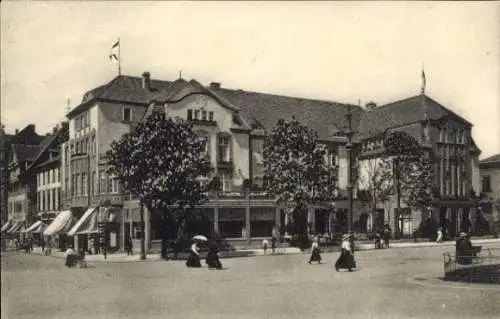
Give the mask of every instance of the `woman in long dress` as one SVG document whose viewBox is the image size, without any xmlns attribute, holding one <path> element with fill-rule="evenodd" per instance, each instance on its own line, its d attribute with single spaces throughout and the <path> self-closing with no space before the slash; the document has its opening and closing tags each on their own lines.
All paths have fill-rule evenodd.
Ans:
<svg viewBox="0 0 500 319">
<path fill-rule="evenodd" d="M 66 260 L 65 261 L 65 266 L 69 268 L 70 268 L 75 266 L 75 253 L 72 248 L 73 247 L 69 246 L 65 253 Z"/>
<path fill-rule="evenodd" d="M 341 250 L 341 254 L 335 264 L 335 268 L 337 272 L 340 269 L 347 269 L 351 272 L 353 268 L 356 268 L 356 265 L 353 253 L 353 244 L 352 240 L 353 238 L 351 234 L 345 234 L 342 239 Z"/>
<path fill-rule="evenodd" d="M 219 258 L 218 254 L 219 250 L 215 242 L 214 242 L 210 244 L 209 250 L 206 258 L 206 262 L 208 266 L 209 269 L 222 269 L 222 265 L 219 259 Z"/>
<path fill-rule="evenodd" d="M 191 250 L 190 255 L 187 260 L 186 262 L 186 266 L 188 267 L 199 268 L 201 267 L 201 264 L 199 255 L 199 251 L 198 247 L 196 243 L 193 243 L 191 247 Z"/>
<path fill-rule="evenodd" d="M 310 264 L 315 261 L 316 261 L 320 264 L 322 259 L 321 256 L 319 247 L 318 243 L 318 239 L 319 238 L 315 237 L 311 246 L 311 255 L 308 263 Z"/>
</svg>

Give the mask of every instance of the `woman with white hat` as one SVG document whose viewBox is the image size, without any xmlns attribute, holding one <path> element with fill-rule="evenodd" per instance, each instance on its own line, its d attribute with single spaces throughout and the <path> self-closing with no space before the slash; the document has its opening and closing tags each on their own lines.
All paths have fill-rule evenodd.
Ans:
<svg viewBox="0 0 500 319">
<path fill-rule="evenodd" d="M 353 242 L 352 244 L 353 234 L 345 234 L 342 239 L 341 250 L 341 254 L 335 264 L 335 268 L 337 272 L 340 269 L 347 269 L 351 272 L 353 268 L 356 268 L 356 264 L 354 259 L 353 250 Z"/>
</svg>

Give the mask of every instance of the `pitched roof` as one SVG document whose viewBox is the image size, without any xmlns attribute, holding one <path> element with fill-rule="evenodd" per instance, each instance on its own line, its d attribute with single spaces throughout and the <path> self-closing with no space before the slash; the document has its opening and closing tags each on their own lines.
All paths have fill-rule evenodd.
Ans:
<svg viewBox="0 0 500 319">
<path fill-rule="evenodd" d="M 321 100 L 301 98 L 254 92 L 221 88 L 210 88 L 210 90 L 230 103 L 240 109 L 241 113 L 252 126 L 262 128 L 269 131 L 274 127 L 279 119 L 291 120 L 293 116 L 297 120 L 310 128 L 314 128 L 318 133 L 320 139 L 328 139 L 347 129 L 347 124 L 345 117 L 348 111 L 348 104 L 344 104 Z M 351 105 L 353 116 L 353 127 L 357 127 L 363 111 L 359 106 Z"/>
<path fill-rule="evenodd" d="M 88 91 L 84 95 L 81 104 L 76 107 L 67 114 L 67 117 L 71 117 L 76 114 L 82 111 L 93 101 L 100 100 L 117 101 L 121 101 L 129 103 L 143 104 L 146 105 L 158 95 L 166 94 L 164 93 L 170 89 L 171 82 L 151 79 L 149 90 L 142 87 L 142 78 L 124 75 L 121 75 L 116 77 L 108 83 Z"/>
<path fill-rule="evenodd" d="M 484 159 L 479 162 L 481 163 L 500 163 L 500 153 L 499 153 Z"/>
<path fill-rule="evenodd" d="M 470 126 L 472 124 L 461 117 L 443 106 L 431 98 L 425 95 L 418 95 L 412 97 L 397 101 L 377 107 L 370 111 L 365 112 L 363 117 L 360 122 L 359 130 L 360 138 L 367 138 L 384 132 L 388 129 L 397 127 L 412 123 L 415 123 L 423 120 L 425 111 L 424 104 L 425 103 L 430 120 L 438 120 L 448 116 L 455 116 Z"/>
<path fill-rule="evenodd" d="M 37 156 L 42 149 L 42 146 L 36 145 L 28 145 L 16 144 L 12 144 L 12 148 L 13 154 L 14 154 L 18 164 L 25 163 L 23 162 L 29 161 L 33 161 Z"/>
</svg>

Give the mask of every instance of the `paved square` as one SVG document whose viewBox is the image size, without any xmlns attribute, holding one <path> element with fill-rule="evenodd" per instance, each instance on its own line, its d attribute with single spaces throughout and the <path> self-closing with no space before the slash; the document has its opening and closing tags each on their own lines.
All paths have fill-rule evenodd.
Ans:
<svg viewBox="0 0 500 319">
<path fill-rule="evenodd" d="M 89 269 L 68 269 L 64 267 L 64 261 L 56 258 L 18 253 L 7 253 L 2 255 L 2 318 L 229 318 L 473 318 L 500 318 L 500 287 L 491 285 L 472 286 L 465 289 L 463 285 L 422 285 L 406 279 L 421 274 L 431 275 L 435 277 L 442 275 L 441 253 L 451 247 L 425 248 L 411 248 L 356 252 L 359 270 L 351 273 L 334 271 L 332 265 L 338 254 L 323 254 L 324 265 L 307 265 L 308 255 L 265 256 L 246 258 L 222 259 L 225 270 L 187 269 L 182 261 L 168 261 L 121 263 L 93 263 Z M 487 246 L 500 247 L 496 244 Z"/>
</svg>

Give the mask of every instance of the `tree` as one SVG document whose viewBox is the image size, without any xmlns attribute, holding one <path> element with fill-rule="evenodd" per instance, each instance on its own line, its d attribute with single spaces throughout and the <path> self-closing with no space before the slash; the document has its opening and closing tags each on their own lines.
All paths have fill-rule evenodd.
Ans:
<svg viewBox="0 0 500 319">
<path fill-rule="evenodd" d="M 160 212 L 161 218 L 166 222 L 175 222 L 180 234 L 188 222 L 196 218 L 197 211 L 193 208 L 207 200 L 206 192 L 208 187 L 202 185 L 198 179 L 201 175 L 207 175 L 211 170 L 209 160 L 203 156 L 204 140 L 196 135 L 193 131 L 191 123 L 180 119 L 166 118 L 161 114 L 155 112 L 150 116 L 136 125 L 131 132 L 123 135 L 121 139 L 113 142 L 107 154 L 110 166 L 110 173 L 116 176 L 126 192 L 138 195 L 142 204 L 146 206 L 150 212 Z M 165 258 L 166 248 L 166 231 L 162 233 L 162 250 Z"/>
<path fill-rule="evenodd" d="M 359 190 L 358 197 L 367 203 L 369 213 L 375 216 L 378 203 L 385 202 L 395 191 L 395 186 L 391 160 L 385 156 L 380 157 L 376 157 L 364 159 L 359 161 L 359 173 L 357 177 Z"/>
<path fill-rule="evenodd" d="M 279 120 L 274 128 L 264 141 L 264 173 L 267 189 L 272 194 L 278 197 L 278 203 L 293 204 L 292 223 L 292 233 L 298 235 L 301 240 L 307 235 L 307 214 L 309 205 L 316 202 L 327 201 L 334 201 L 336 186 L 336 175 L 333 168 L 327 166 L 325 161 L 326 147 L 318 142 L 318 137 L 316 132 L 307 128 L 294 119 L 290 121 Z"/>
<path fill-rule="evenodd" d="M 395 131 L 389 134 L 384 141 L 385 155 L 392 160 L 395 185 L 396 186 L 397 204 L 398 210 L 401 206 L 401 198 L 404 197 L 405 201 L 408 206 L 423 210 L 432 204 L 433 192 L 434 187 L 433 178 L 433 163 L 431 157 L 426 156 L 417 140 L 412 136 L 404 132 Z"/>
</svg>

